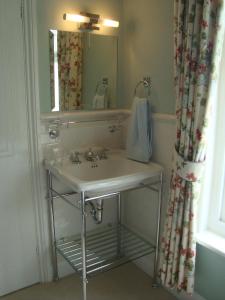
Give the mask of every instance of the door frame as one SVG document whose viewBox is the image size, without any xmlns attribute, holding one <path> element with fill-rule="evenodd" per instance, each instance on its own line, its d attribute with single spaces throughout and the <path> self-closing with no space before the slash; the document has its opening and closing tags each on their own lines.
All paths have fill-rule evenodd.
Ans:
<svg viewBox="0 0 225 300">
<path fill-rule="evenodd" d="M 21 0 L 21 14 L 23 22 L 24 52 L 25 65 L 26 95 L 28 127 L 28 141 L 30 160 L 32 186 L 34 210 L 37 235 L 37 251 L 39 263 L 40 282 L 46 282 L 52 280 L 51 264 L 51 260 L 49 248 L 49 240 L 47 204 L 43 181 L 42 156 L 40 134 L 39 136 L 40 128 L 40 112 L 39 89 L 38 62 L 38 39 L 37 28 L 36 5 L 36 0 Z"/>
</svg>

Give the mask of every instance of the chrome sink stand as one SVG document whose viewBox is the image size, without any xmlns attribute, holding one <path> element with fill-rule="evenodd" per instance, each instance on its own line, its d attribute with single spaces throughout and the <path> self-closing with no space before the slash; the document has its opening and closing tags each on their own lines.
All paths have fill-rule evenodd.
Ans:
<svg viewBox="0 0 225 300">
<path fill-rule="evenodd" d="M 58 193 L 53 187 L 52 179 L 54 174 L 47 170 L 47 179 L 49 211 L 50 219 L 51 231 L 53 275 L 54 280 L 59 280 L 58 270 L 57 253 L 62 255 L 65 259 L 82 278 L 83 300 L 87 300 L 87 289 L 88 277 L 96 274 L 102 271 L 108 270 L 139 258 L 151 253 L 155 253 L 154 262 L 153 287 L 158 287 L 157 276 L 159 252 L 160 221 L 161 219 L 162 193 L 163 178 L 162 173 L 158 175 L 155 181 L 146 185 L 142 184 L 132 189 L 144 188 L 148 188 L 153 191 L 158 193 L 157 224 L 155 246 L 148 242 L 121 223 L 121 195 L 120 191 L 99 196 L 93 197 L 88 197 L 86 192 L 80 192 L 80 203 L 75 203 L 65 197 L 78 193 L 74 192 L 63 194 Z M 117 196 L 117 222 L 116 226 L 107 228 L 98 232 L 96 230 L 92 233 L 86 231 L 86 220 L 87 214 L 86 207 L 87 202 L 102 198 L 106 199 L 113 196 Z M 70 239 L 64 238 L 57 241 L 55 227 L 54 202 L 56 198 L 62 199 L 72 206 L 80 210 L 82 226 L 80 237 Z M 127 251 L 129 255 L 122 253 Z"/>
</svg>

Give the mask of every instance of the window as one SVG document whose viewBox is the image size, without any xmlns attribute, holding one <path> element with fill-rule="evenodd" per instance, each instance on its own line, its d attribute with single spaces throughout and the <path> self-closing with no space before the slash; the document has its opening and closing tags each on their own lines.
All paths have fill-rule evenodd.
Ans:
<svg viewBox="0 0 225 300">
<path fill-rule="evenodd" d="M 224 183 L 223 198 L 221 208 L 221 220 L 224 224 L 225 222 L 225 183 Z"/>
<path fill-rule="evenodd" d="M 210 134 L 214 137 L 211 142 L 213 143 L 212 154 L 212 168 L 210 200 L 209 219 L 208 226 L 210 230 L 216 233 L 225 237 L 225 177 L 225 117 L 225 103 L 224 98 L 225 92 L 225 88 L 224 84 L 225 80 L 225 42 L 223 48 L 222 61 L 220 73 L 219 83 L 217 93 L 218 96 L 217 101 L 217 107 L 215 107 L 214 120 L 213 132 Z"/>
<path fill-rule="evenodd" d="M 207 162 L 201 200 L 200 211 L 200 224 L 199 228 L 200 232 L 200 241 L 201 239 L 201 232 L 208 232 L 210 236 L 207 241 L 211 243 L 210 247 L 217 248 L 216 241 L 221 244 L 221 238 L 222 238 L 224 246 L 225 240 L 225 116 L 225 84 L 224 86 L 225 78 L 225 43 L 224 41 L 222 57 L 222 62 L 220 66 L 220 74 L 218 80 L 218 86 L 213 89 L 212 93 L 215 97 L 217 107 L 214 107 L 213 115 L 213 119 L 210 130 L 210 138 L 207 157 Z M 225 249 L 221 250 L 221 245 L 218 248 L 225 253 Z M 217 235 L 220 239 L 215 239 Z M 205 238 L 208 235 L 204 234 Z"/>
</svg>

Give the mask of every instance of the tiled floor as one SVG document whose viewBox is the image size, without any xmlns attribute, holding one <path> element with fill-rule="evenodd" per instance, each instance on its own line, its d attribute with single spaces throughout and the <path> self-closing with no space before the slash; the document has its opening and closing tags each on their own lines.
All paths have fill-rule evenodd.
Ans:
<svg viewBox="0 0 225 300">
<path fill-rule="evenodd" d="M 88 287 L 88 300 L 174 300 L 177 299 L 162 288 L 153 289 L 151 286 L 151 279 L 143 272 L 133 264 L 129 264 L 97 276 L 89 280 Z M 1 300 L 76 300 L 80 300 L 82 299 L 80 278 L 76 276 L 72 276 L 62 279 L 55 283 L 40 284 L 24 289 L 1 298 Z"/>
</svg>

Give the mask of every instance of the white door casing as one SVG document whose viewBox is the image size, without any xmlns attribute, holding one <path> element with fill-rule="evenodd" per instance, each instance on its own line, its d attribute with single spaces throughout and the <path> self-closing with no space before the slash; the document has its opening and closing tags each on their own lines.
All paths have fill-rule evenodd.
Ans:
<svg viewBox="0 0 225 300">
<path fill-rule="evenodd" d="M 27 111 L 26 94 L 25 65 L 24 48 L 23 29 L 21 15 L 21 2 L 17 0 L 1 0 L 0 3 L 0 296 L 35 283 L 39 281 L 39 270 L 37 252 L 37 239 L 36 226 L 35 222 L 36 218 L 33 199 L 33 194 L 29 145 L 28 115 Z"/>
</svg>

